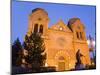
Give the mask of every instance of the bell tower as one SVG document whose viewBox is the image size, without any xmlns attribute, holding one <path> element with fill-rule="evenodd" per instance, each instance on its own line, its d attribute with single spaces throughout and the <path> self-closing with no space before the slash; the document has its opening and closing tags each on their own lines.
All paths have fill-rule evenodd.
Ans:
<svg viewBox="0 0 100 75">
<path fill-rule="evenodd" d="M 29 16 L 29 23 L 28 30 L 27 34 L 30 35 L 32 33 L 39 33 L 43 35 L 45 35 L 48 28 L 49 18 L 48 19 L 48 14 L 44 9 L 40 8 L 35 8 L 37 9 L 32 10 L 32 12 Z"/>
<path fill-rule="evenodd" d="M 69 28 L 73 31 L 74 39 L 77 41 L 86 41 L 85 26 L 84 28 L 84 26 L 81 22 L 79 18 L 74 18 L 70 19 L 68 24 Z"/>
<path fill-rule="evenodd" d="M 87 42 L 86 35 L 85 28 L 80 19 L 78 18 L 73 18 L 69 20 L 68 25 L 71 30 L 72 30 L 73 34 L 73 45 L 75 52 L 76 53 L 78 52 L 76 51 L 80 50 L 80 53 L 84 56 L 82 57 L 81 58 L 82 62 L 85 66 L 86 64 L 90 65 L 90 59 L 89 52 L 89 48 Z M 76 54 L 75 54 L 75 55 L 76 55 Z"/>
</svg>

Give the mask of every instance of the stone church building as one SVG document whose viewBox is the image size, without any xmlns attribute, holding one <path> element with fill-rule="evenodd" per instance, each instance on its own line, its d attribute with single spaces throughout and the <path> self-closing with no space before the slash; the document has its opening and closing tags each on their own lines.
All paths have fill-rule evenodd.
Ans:
<svg viewBox="0 0 100 75">
<path fill-rule="evenodd" d="M 83 64 L 86 65 L 90 65 L 89 49 L 88 46 L 86 36 L 85 27 L 84 25 L 79 18 L 73 18 L 68 21 L 68 24 L 66 24 L 61 20 L 60 20 L 56 23 L 50 27 L 48 27 L 50 21 L 50 17 L 49 19 L 48 14 L 44 9 L 40 8 L 35 8 L 37 9 L 32 10 L 32 12 L 29 16 L 29 22 L 27 35 L 29 36 L 32 33 L 30 32 L 34 32 L 38 33 L 37 32 L 42 34 L 42 38 L 44 38 L 45 47 L 45 51 L 47 55 L 46 64 L 46 66 L 55 66 L 57 71 L 60 71 L 73 69 L 75 68 L 76 58 L 76 53 L 79 49 L 80 51 L 83 56 L 81 58 Z"/>
</svg>

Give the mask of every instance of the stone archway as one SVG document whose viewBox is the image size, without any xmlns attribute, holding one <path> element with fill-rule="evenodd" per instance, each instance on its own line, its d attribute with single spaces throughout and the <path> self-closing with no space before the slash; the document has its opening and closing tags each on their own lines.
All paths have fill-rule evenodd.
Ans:
<svg viewBox="0 0 100 75">
<path fill-rule="evenodd" d="M 65 69 L 65 63 L 66 65 L 65 60 L 66 59 L 62 56 L 59 57 L 58 66 L 58 70 L 60 71 L 64 71 Z"/>
<path fill-rule="evenodd" d="M 55 61 L 57 66 L 57 70 L 60 71 L 70 70 L 69 69 L 69 56 L 67 52 L 65 51 L 61 51 L 57 52 L 57 53 L 55 57 Z"/>
</svg>

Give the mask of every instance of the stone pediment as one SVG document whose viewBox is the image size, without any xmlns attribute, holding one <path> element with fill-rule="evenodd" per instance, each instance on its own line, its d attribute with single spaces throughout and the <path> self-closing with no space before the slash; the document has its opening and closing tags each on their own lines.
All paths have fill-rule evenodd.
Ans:
<svg viewBox="0 0 100 75">
<path fill-rule="evenodd" d="M 67 32 L 71 32 L 71 31 L 67 26 L 62 20 L 59 20 L 57 23 L 52 26 L 51 25 L 51 29 L 61 31 Z"/>
</svg>

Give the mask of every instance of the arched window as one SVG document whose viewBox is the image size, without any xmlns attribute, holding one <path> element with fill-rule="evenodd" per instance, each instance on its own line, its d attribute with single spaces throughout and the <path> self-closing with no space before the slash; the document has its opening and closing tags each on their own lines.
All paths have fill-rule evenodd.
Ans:
<svg viewBox="0 0 100 75">
<path fill-rule="evenodd" d="M 38 24 L 35 24 L 34 27 L 34 33 L 37 33 L 38 31 Z"/>
<path fill-rule="evenodd" d="M 43 34 L 43 25 L 40 25 L 40 27 L 39 32 Z"/>
<path fill-rule="evenodd" d="M 80 39 L 83 39 L 82 34 L 82 32 L 80 32 Z"/>
<path fill-rule="evenodd" d="M 59 27 L 59 31 L 60 29 L 62 32 L 63 28 L 64 27 Z"/>
<path fill-rule="evenodd" d="M 76 32 L 77 37 L 79 40 L 79 34 L 80 33 Z"/>
<path fill-rule="evenodd" d="M 83 32 L 80 32 L 80 38 L 84 40 L 84 37 Z"/>
</svg>

